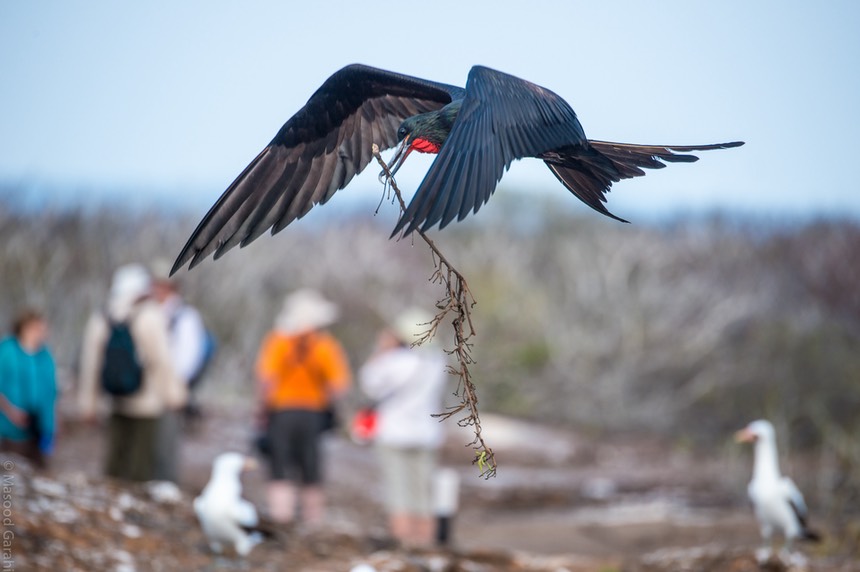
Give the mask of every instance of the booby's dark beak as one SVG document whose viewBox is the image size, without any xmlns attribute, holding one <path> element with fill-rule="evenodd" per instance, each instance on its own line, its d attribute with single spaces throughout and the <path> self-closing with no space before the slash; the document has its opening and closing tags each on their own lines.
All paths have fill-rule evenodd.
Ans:
<svg viewBox="0 0 860 572">
<path fill-rule="evenodd" d="M 736 432 L 734 436 L 736 443 L 744 443 L 755 442 L 757 439 L 757 435 L 752 431 L 747 428 L 741 430 Z"/>
<path fill-rule="evenodd" d="M 392 177 L 404 162 L 406 158 L 412 150 L 410 140 L 410 136 L 407 134 L 400 143 L 396 151 L 389 164 L 389 170 Z M 384 182 L 385 174 L 384 170 L 380 172 L 379 177 L 380 182 Z"/>
</svg>

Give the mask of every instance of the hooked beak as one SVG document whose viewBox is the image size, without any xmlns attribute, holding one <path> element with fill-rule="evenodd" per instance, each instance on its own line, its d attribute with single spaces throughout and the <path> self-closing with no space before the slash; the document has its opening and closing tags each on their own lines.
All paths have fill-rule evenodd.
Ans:
<svg viewBox="0 0 860 572">
<path fill-rule="evenodd" d="M 734 436 L 736 443 L 745 443 L 756 442 L 757 438 L 756 434 L 751 431 L 747 428 L 745 428 L 736 432 Z"/>
<path fill-rule="evenodd" d="M 410 136 L 406 135 L 401 142 L 396 151 L 389 164 L 389 171 L 392 178 L 404 162 L 406 158 L 412 150 L 410 142 Z M 384 170 L 380 172 L 379 177 L 380 182 L 382 182 L 386 175 Z"/>
</svg>

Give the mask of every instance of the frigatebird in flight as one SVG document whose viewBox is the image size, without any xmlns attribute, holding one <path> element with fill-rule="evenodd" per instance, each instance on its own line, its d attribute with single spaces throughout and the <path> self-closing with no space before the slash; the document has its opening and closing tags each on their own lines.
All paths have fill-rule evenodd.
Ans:
<svg viewBox="0 0 860 572">
<path fill-rule="evenodd" d="M 683 153 L 741 146 L 743 142 L 690 146 L 651 146 L 588 140 L 572 107 L 554 92 L 517 77 L 481 66 L 471 67 L 465 89 L 354 63 L 336 72 L 311 96 L 306 105 L 287 121 L 264 149 L 232 183 L 198 225 L 176 260 L 172 273 L 189 262 L 192 268 L 212 253 L 216 259 L 236 245 L 245 246 L 271 228 L 273 235 L 320 203 L 325 203 L 371 162 L 373 142 L 384 150 L 399 145 L 390 165 L 394 173 L 412 151 L 438 154 L 392 234 L 426 231 L 438 223 L 439 229 L 476 211 L 489 200 L 503 174 L 515 159 L 531 157 L 543 160 L 560 182 L 587 205 L 606 216 L 625 222 L 609 212 L 603 204 L 613 182 L 646 174 L 641 168 L 663 168 L 664 162 L 695 162 L 698 157 Z"/>
</svg>

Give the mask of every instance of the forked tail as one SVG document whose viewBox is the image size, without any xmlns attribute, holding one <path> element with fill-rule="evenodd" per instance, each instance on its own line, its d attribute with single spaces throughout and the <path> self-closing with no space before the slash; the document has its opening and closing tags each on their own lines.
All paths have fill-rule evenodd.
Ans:
<svg viewBox="0 0 860 572">
<path fill-rule="evenodd" d="M 698 160 L 698 156 L 687 154 L 675 154 L 738 147 L 745 143 L 735 142 L 695 146 L 660 146 L 628 144 L 589 140 L 589 146 L 571 146 L 544 153 L 539 156 L 563 185 L 587 205 L 604 215 L 623 222 L 628 222 L 609 212 L 605 207 L 606 195 L 613 183 L 621 180 L 646 175 L 645 169 L 665 168 L 665 162 L 694 162 Z"/>
</svg>

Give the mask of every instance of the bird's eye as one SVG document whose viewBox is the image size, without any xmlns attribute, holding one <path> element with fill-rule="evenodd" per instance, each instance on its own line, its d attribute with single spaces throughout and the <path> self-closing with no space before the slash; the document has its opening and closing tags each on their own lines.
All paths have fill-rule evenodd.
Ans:
<svg viewBox="0 0 860 572">
<path fill-rule="evenodd" d="M 402 139 L 406 136 L 407 132 L 405 127 L 400 127 L 397 133 L 398 139 Z"/>
</svg>

